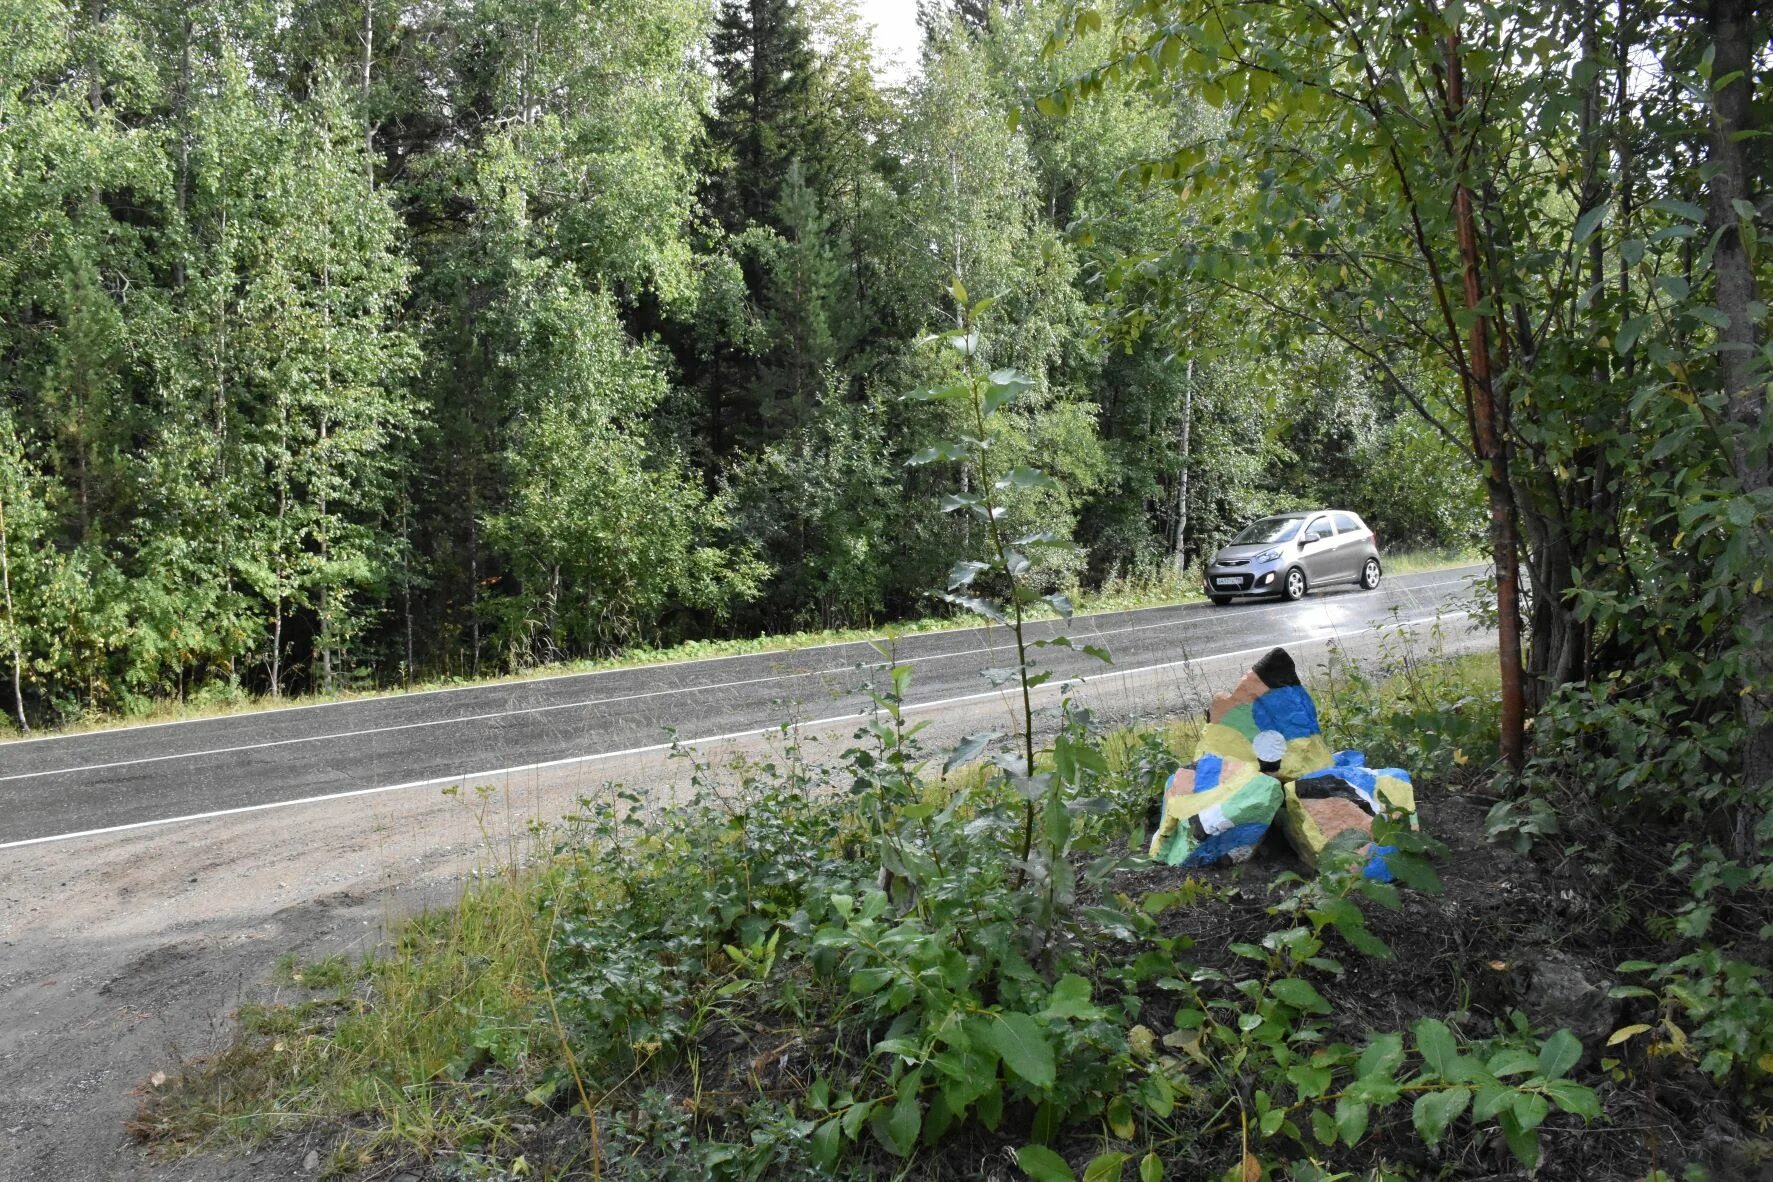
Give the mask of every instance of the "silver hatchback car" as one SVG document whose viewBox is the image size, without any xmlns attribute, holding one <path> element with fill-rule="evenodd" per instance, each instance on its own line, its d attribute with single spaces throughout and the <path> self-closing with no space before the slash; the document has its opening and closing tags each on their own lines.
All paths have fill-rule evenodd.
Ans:
<svg viewBox="0 0 1773 1182">
<path fill-rule="evenodd" d="M 1382 574 L 1376 535 L 1358 515 L 1347 511 L 1326 509 L 1276 515 L 1256 521 L 1239 532 L 1205 567 L 1205 590 L 1214 604 L 1225 605 L 1237 596 L 1278 596 L 1287 600 L 1299 600 L 1309 589 L 1349 582 L 1368 590 L 1378 587 Z"/>
</svg>

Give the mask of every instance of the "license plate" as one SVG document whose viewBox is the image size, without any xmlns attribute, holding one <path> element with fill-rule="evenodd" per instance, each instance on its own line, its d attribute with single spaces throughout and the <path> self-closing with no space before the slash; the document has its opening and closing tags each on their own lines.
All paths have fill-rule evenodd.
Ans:
<svg viewBox="0 0 1773 1182">
<path fill-rule="evenodd" d="M 1239 580 L 1235 578 L 1221 578 L 1216 580 L 1216 584 L 1221 587 L 1237 587 L 1239 584 Z"/>
</svg>

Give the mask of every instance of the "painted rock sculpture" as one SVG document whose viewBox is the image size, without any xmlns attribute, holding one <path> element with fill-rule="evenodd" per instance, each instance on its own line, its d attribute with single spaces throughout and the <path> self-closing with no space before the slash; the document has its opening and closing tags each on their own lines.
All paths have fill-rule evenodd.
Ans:
<svg viewBox="0 0 1773 1182">
<path fill-rule="evenodd" d="M 1300 681 L 1293 661 L 1283 648 L 1272 649 L 1245 674 L 1230 693 L 1216 694 L 1209 710 L 1209 723 L 1202 735 L 1200 751 L 1252 763 L 1285 782 L 1330 764 L 1333 756 L 1322 735 L 1314 703 Z"/>
<path fill-rule="evenodd" d="M 1177 771 L 1166 784 L 1160 823 L 1150 845 L 1150 857 L 1174 865 L 1195 867 L 1248 859 L 1280 811 L 1284 830 L 1302 859 L 1315 870 L 1326 848 L 1345 834 L 1360 845 L 1366 876 L 1389 881 L 1392 876 L 1386 857 L 1395 849 L 1371 843 L 1373 817 L 1380 815 L 1407 816 L 1412 830 L 1416 827 L 1414 790 L 1409 773 L 1397 768 L 1368 768 L 1360 751 L 1331 752 L 1322 734 L 1314 703 L 1299 679 L 1294 662 L 1284 649 L 1274 648 L 1244 674 L 1232 691 L 1214 696 L 1194 764 Z"/>
<path fill-rule="evenodd" d="M 1286 785 L 1283 828 L 1302 859 L 1315 869 L 1325 849 L 1344 834 L 1353 833 L 1356 841 L 1371 837 L 1373 817 L 1382 814 L 1407 816 L 1411 829 L 1417 827 L 1413 784 L 1408 772 L 1398 768 L 1367 768 L 1363 754 L 1357 751 L 1339 751 L 1331 765 Z M 1386 859 L 1395 847 L 1375 845 L 1368 840 L 1360 847 L 1366 858 L 1364 876 L 1386 881 L 1393 877 Z"/>
<path fill-rule="evenodd" d="M 1173 865 L 1197 867 L 1225 861 L 1240 862 L 1248 858 L 1265 835 L 1282 801 L 1282 784 L 1251 763 L 1207 753 L 1200 756 L 1192 768 L 1182 768 L 1171 776 L 1164 795 L 1162 820 L 1151 842 L 1150 857 Z"/>
</svg>

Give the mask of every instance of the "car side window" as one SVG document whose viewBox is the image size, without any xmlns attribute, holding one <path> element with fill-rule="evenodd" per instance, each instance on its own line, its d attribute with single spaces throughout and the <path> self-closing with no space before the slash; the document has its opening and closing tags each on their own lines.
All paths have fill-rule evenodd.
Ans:
<svg viewBox="0 0 1773 1182">
<path fill-rule="evenodd" d="M 1338 532 L 1360 532 L 1363 528 L 1360 522 L 1352 513 L 1339 512 L 1333 515 Z"/>
<path fill-rule="evenodd" d="M 1319 517 L 1311 521 L 1306 530 L 1307 537 L 1314 532 L 1321 534 L 1326 538 L 1333 535 L 1334 531 L 1328 517 Z"/>
</svg>

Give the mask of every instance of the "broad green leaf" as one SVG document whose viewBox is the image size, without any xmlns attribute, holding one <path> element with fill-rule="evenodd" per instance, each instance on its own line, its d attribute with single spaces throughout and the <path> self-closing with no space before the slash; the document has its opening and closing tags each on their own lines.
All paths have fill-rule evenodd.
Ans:
<svg viewBox="0 0 1773 1182">
<path fill-rule="evenodd" d="M 1335 1126 L 1344 1143 L 1352 1148 L 1357 1144 L 1367 1129 L 1369 1118 L 1369 1108 L 1367 1104 L 1345 1097 L 1337 1101 L 1335 1112 Z"/>
<path fill-rule="evenodd" d="M 1677 301 L 1685 300 L 1690 293 L 1690 282 L 1681 275 L 1663 275 L 1656 278 L 1655 287 L 1671 299 Z"/>
<path fill-rule="evenodd" d="M 916 389 L 906 396 L 909 400 L 933 402 L 963 402 L 971 399 L 972 394 L 971 387 L 964 383 L 953 383 L 939 388 L 924 387 Z"/>
<path fill-rule="evenodd" d="M 1296 1009 L 1310 1013 L 1325 1014 L 1330 1012 L 1331 1007 L 1314 986 L 1304 980 L 1296 978 L 1286 978 L 1273 982 L 1269 987 L 1271 993 L 1282 1002 Z"/>
<path fill-rule="evenodd" d="M 950 493 L 943 496 L 940 502 L 940 507 L 943 512 L 953 512 L 981 505 L 981 495 L 971 493 Z"/>
<path fill-rule="evenodd" d="M 1332 1079 L 1332 1074 L 1329 1068 L 1300 1064 L 1296 1064 L 1287 1070 L 1287 1078 L 1294 1086 L 1300 1099 L 1311 1099 L 1324 1094 L 1328 1089 Z"/>
<path fill-rule="evenodd" d="M 873 1101 L 866 1101 L 854 1104 L 844 1112 L 841 1118 L 843 1134 L 853 1140 L 869 1117 L 877 1102 Z"/>
<path fill-rule="evenodd" d="M 1145 1155 L 1140 1164 L 1139 1171 L 1140 1182 L 1162 1182 L 1164 1171 L 1161 1159 L 1153 1152 Z"/>
<path fill-rule="evenodd" d="M 1585 243 L 1596 231 L 1611 211 L 1610 203 L 1605 202 L 1589 210 L 1580 217 L 1573 232 L 1573 245 L 1579 246 Z"/>
<path fill-rule="evenodd" d="M 1419 1135 L 1431 1146 L 1437 1144 L 1452 1121 L 1464 1112 L 1471 1100 L 1472 1092 L 1463 1086 L 1442 1091 L 1423 1092 L 1416 1100 L 1412 1110 L 1413 1123 Z"/>
<path fill-rule="evenodd" d="M 1395 1101 L 1401 1093 L 1401 1084 L 1388 1073 L 1378 1072 L 1358 1077 L 1349 1083 L 1346 1093 L 1349 1097 L 1372 1106 L 1384 1107 Z"/>
<path fill-rule="evenodd" d="M 1545 1085 L 1545 1094 L 1562 1110 L 1582 1117 L 1587 1120 L 1597 1119 L 1601 1114 L 1598 1098 L 1593 1089 L 1570 1080 L 1552 1080 Z"/>
<path fill-rule="evenodd" d="M 1034 1019 L 1026 1013 L 1013 1011 L 997 1015 L 984 1027 L 984 1038 L 1011 1071 L 1035 1088 L 1044 1090 L 1052 1087 L 1055 1081 L 1055 1063 L 1053 1050 Z"/>
<path fill-rule="evenodd" d="M 1021 1169 L 1037 1182 L 1076 1182 L 1076 1176 L 1065 1160 L 1052 1150 L 1040 1145 L 1028 1145 L 1017 1150 L 1016 1159 Z"/>
<path fill-rule="evenodd" d="M 1361 891 L 1391 911 L 1400 911 L 1402 904 L 1401 897 L 1396 887 L 1389 883 L 1364 879 L 1361 883 Z M 1397 851 L 1387 856 L 1387 863 L 1395 873 L 1400 863 L 1407 856 Z M 1436 893 L 1430 890 L 1423 893 Z"/>
<path fill-rule="evenodd" d="M 877 992 L 893 979 L 894 971 L 889 968 L 865 968 L 852 973 L 850 980 L 850 993 L 860 995 L 870 995 Z"/>
<path fill-rule="evenodd" d="M 907 464 L 911 466 L 919 466 L 939 461 L 949 461 L 968 458 L 974 454 L 974 450 L 969 443 L 962 441 L 945 441 L 934 444 L 915 453 L 908 459 Z"/>
<path fill-rule="evenodd" d="M 1011 370 L 999 370 L 991 374 L 984 391 L 983 405 L 986 416 L 993 416 L 1002 406 L 1012 403 L 1034 385 L 1032 381 Z"/>
<path fill-rule="evenodd" d="M 1631 351 L 1643 331 L 1654 323 L 1654 318 L 1647 314 L 1633 317 L 1622 323 L 1614 341 L 1614 347 L 1617 354 L 1623 357 Z"/>
<path fill-rule="evenodd" d="M 1085 1167 L 1083 1174 L 1083 1182 L 1118 1182 L 1122 1178 L 1125 1162 L 1131 1157 L 1127 1153 L 1115 1151 L 1106 1151 L 1093 1158 Z"/>
<path fill-rule="evenodd" d="M 1124 1096 L 1116 1096 L 1108 1104 L 1105 1115 L 1110 1128 L 1114 1135 L 1124 1140 L 1130 1140 L 1136 1135 L 1136 1127 L 1128 1099 Z"/>
<path fill-rule="evenodd" d="M 1336 926 L 1345 941 L 1358 952 L 1376 959 L 1387 960 L 1393 959 L 1393 954 L 1389 947 L 1378 937 L 1372 934 L 1363 922 L 1338 922 Z"/>
<path fill-rule="evenodd" d="M 1649 202 L 1650 208 L 1678 216 L 1696 224 L 1702 224 L 1706 217 L 1704 209 L 1694 203 L 1673 198 L 1663 198 Z"/>
<path fill-rule="evenodd" d="M 1543 1095 L 1533 1092 L 1516 1092 L 1511 1103 L 1511 1108 L 1515 1119 L 1523 1130 L 1534 1130 L 1544 1121 L 1550 1110 L 1549 1102 Z"/>
<path fill-rule="evenodd" d="M 1537 1061 L 1540 1072 L 1548 1078 L 1555 1079 L 1564 1076 L 1581 1059 L 1582 1049 L 1580 1041 L 1567 1029 L 1561 1029 L 1545 1041 L 1538 1054 Z"/>
<path fill-rule="evenodd" d="M 1512 1089 L 1500 1084 L 1482 1084 L 1478 1089 L 1473 1109 L 1474 1118 L 1481 1121 L 1492 1119 L 1509 1107 L 1515 1094 Z"/>
<path fill-rule="evenodd" d="M 995 1131 L 1001 1121 L 1003 1106 L 1003 1089 L 998 1086 L 992 1086 L 983 1091 L 974 1103 L 973 1110 L 980 1123 L 988 1130 Z"/>
<path fill-rule="evenodd" d="M 1510 1110 L 1505 1109 L 1501 1112 L 1499 1123 L 1507 1143 L 1517 1159 L 1530 1171 L 1537 1167 L 1540 1155 L 1540 1141 L 1537 1129 L 1524 1129 Z"/>
<path fill-rule="evenodd" d="M 971 584 L 978 575 L 990 569 L 990 564 L 969 560 L 962 560 L 955 563 L 948 575 L 948 590 L 954 591 Z"/>
<path fill-rule="evenodd" d="M 1418 854 L 1399 850 L 1387 856 L 1386 863 L 1396 878 L 1412 888 L 1425 894 L 1440 894 L 1444 889 L 1441 879 L 1427 860 Z"/>
<path fill-rule="evenodd" d="M 1045 1019 L 1066 1018 L 1095 1018 L 1101 1016 L 1102 1011 L 1090 1003 L 1091 985 L 1087 978 L 1074 974 L 1066 974 L 1055 983 L 1047 1006 L 1038 1016 Z"/>
<path fill-rule="evenodd" d="M 839 1118 L 834 1117 L 817 1126 L 811 1138 L 812 1157 L 815 1164 L 821 1171 L 829 1173 L 836 1165 L 842 1142 L 841 1122 Z"/>
<path fill-rule="evenodd" d="M 887 1127 L 892 1145 L 899 1156 L 907 1156 L 915 1146 L 922 1119 L 922 1111 L 914 1076 L 908 1076 L 906 1080 L 913 1084 L 909 1087 L 901 1087 L 899 1096 L 887 1120 Z"/>
<path fill-rule="evenodd" d="M 1403 1057 L 1403 1039 L 1401 1033 L 1387 1032 L 1375 1036 L 1369 1043 L 1357 1062 L 1355 1072 L 1358 1077 L 1378 1075 L 1389 1077 L 1394 1074 Z"/>
<path fill-rule="evenodd" d="M 994 1091 L 1001 1087 L 996 1071 L 997 1059 L 994 1053 L 984 1048 L 950 1049 L 937 1053 L 929 1062 L 943 1078 L 942 1090 L 951 1109 L 956 1113 L 963 1112 L 988 1091 Z"/>
<path fill-rule="evenodd" d="M 1535 1056 L 1524 1050 L 1515 1048 L 1501 1051 L 1492 1057 L 1485 1066 L 1488 1074 L 1501 1078 L 1533 1070 L 1539 1066 Z"/>
<path fill-rule="evenodd" d="M 1443 1080 L 1454 1080 L 1454 1066 L 1458 1059 L 1457 1044 L 1450 1030 L 1444 1022 L 1435 1018 L 1424 1018 L 1415 1024 L 1414 1033 L 1418 1050 L 1430 1070 Z"/>
<path fill-rule="evenodd" d="M 1037 469 L 1019 465 L 995 483 L 998 489 L 1053 489 L 1059 487 L 1058 482 L 1051 477 Z"/>
<path fill-rule="evenodd" d="M 944 594 L 940 597 L 947 602 L 1000 624 L 1006 623 L 1003 611 L 997 604 L 981 597 L 950 594 Z"/>
<path fill-rule="evenodd" d="M 992 741 L 999 737 L 995 732 L 984 732 L 964 736 L 960 742 L 949 754 L 943 765 L 944 775 L 950 772 L 956 767 L 962 765 L 978 757 Z"/>
</svg>

